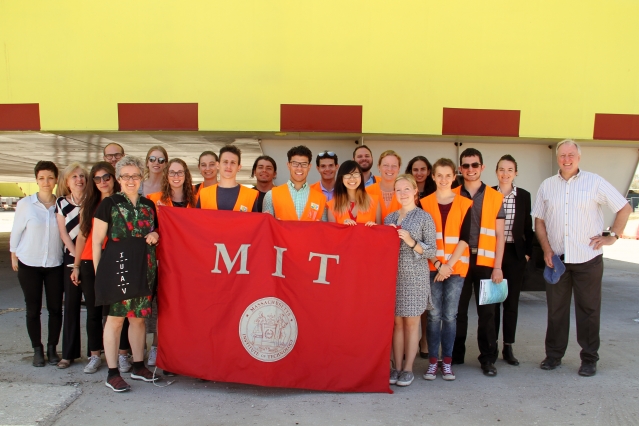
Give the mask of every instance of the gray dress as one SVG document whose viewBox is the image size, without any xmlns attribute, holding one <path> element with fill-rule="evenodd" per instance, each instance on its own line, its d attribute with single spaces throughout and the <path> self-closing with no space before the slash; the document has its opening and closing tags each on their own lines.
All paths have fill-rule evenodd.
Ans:
<svg viewBox="0 0 639 426">
<path fill-rule="evenodd" d="M 427 309 L 431 307 L 430 290 L 430 273 L 428 263 L 428 258 L 434 257 L 436 253 L 436 229 L 431 216 L 420 208 L 416 208 L 407 213 L 401 224 L 401 228 L 409 232 L 411 236 L 423 248 L 423 254 L 419 254 L 401 240 L 400 247 L 396 289 L 396 302 L 395 315 L 400 317 L 419 316 Z M 388 215 L 384 221 L 385 225 L 397 224 L 399 216 L 399 210 Z"/>
</svg>

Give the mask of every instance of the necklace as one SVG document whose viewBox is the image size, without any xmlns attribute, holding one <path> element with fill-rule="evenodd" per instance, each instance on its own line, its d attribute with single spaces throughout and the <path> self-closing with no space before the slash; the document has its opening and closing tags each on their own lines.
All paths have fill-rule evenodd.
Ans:
<svg viewBox="0 0 639 426">
<path fill-rule="evenodd" d="M 55 195 L 54 197 L 52 193 L 51 195 L 53 196 L 53 200 L 48 202 L 45 202 L 40 199 L 40 195 L 38 192 L 36 195 L 38 200 L 41 204 L 45 205 L 45 206 L 53 204 L 55 201 Z"/>
<path fill-rule="evenodd" d="M 70 194 L 71 198 L 71 202 L 76 206 L 80 207 L 82 203 L 83 202 L 85 197 L 83 196 L 80 202 L 76 202 L 74 198 L 73 193 Z"/>
</svg>

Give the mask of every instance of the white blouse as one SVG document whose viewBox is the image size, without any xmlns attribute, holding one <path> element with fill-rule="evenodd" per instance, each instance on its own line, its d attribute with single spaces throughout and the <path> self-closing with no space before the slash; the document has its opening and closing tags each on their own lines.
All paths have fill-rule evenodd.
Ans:
<svg viewBox="0 0 639 426">
<path fill-rule="evenodd" d="M 48 209 L 37 199 L 37 193 L 20 200 L 17 205 L 10 240 L 10 251 L 16 254 L 20 262 L 28 266 L 37 267 L 53 267 L 61 265 L 63 261 L 63 243 L 60 236 L 55 211 L 55 203 Z"/>
</svg>

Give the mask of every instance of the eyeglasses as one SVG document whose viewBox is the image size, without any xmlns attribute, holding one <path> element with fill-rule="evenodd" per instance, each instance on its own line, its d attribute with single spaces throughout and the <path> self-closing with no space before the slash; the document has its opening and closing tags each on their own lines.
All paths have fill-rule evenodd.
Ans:
<svg viewBox="0 0 639 426">
<path fill-rule="evenodd" d="M 318 154 L 318 157 L 322 157 L 326 156 L 330 157 L 334 157 L 337 155 L 334 152 L 330 151 L 325 151 L 323 152 Z"/>
<path fill-rule="evenodd" d="M 178 177 L 184 177 L 185 175 L 185 171 L 183 170 L 179 170 L 181 171 L 170 171 L 168 172 L 168 176 L 173 177 L 177 176 Z"/>
<path fill-rule="evenodd" d="M 473 163 L 466 163 L 461 165 L 462 168 L 467 170 L 468 169 L 472 167 L 472 168 L 476 169 L 481 167 L 482 165 L 481 163 L 475 162 Z"/>
<path fill-rule="evenodd" d="M 107 173 L 101 176 L 94 176 L 93 179 L 92 179 L 95 184 L 99 184 L 101 181 L 106 183 L 110 181 L 112 176 L 110 173 Z"/>
<path fill-rule="evenodd" d="M 352 179 L 356 179 L 361 178 L 361 173 L 356 172 L 356 173 L 347 174 L 343 175 L 343 178 L 348 180 Z"/>
<path fill-rule="evenodd" d="M 301 162 L 291 161 L 289 164 L 294 168 L 306 168 L 310 165 L 309 164 L 308 162 Z"/>
<path fill-rule="evenodd" d="M 120 179 L 124 181 L 129 181 L 133 180 L 134 181 L 138 181 L 142 179 L 142 175 L 138 174 L 133 174 L 135 175 L 122 175 L 121 174 Z"/>
<path fill-rule="evenodd" d="M 152 163 L 153 163 L 157 161 L 160 164 L 164 164 L 166 160 L 164 157 L 161 157 L 151 156 L 147 159 Z"/>
<path fill-rule="evenodd" d="M 115 153 L 117 154 L 105 154 L 104 157 L 108 160 L 114 160 L 112 159 L 120 160 L 123 156 L 123 154 L 119 153 Z"/>
</svg>

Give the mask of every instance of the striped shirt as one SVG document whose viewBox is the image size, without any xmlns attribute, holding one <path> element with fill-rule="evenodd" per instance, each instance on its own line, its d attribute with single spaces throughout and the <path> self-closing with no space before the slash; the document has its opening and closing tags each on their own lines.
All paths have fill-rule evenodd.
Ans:
<svg viewBox="0 0 639 426">
<path fill-rule="evenodd" d="M 80 230 L 80 206 L 71 203 L 64 197 L 59 197 L 56 203 L 56 213 L 64 217 L 66 230 L 74 245 Z M 65 245 L 64 250 L 65 254 L 71 254 Z"/>
<path fill-rule="evenodd" d="M 517 193 L 517 189 L 515 185 L 513 185 L 513 188 L 510 194 L 504 196 L 503 201 L 503 208 L 506 216 L 505 221 L 504 231 L 505 243 L 513 243 L 514 239 L 512 234 L 512 230 L 514 221 L 515 213 L 515 201 Z M 497 191 L 501 193 L 501 190 L 498 184 Z"/>
<path fill-rule="evenodd" d="M 544 221 L 549 242 L 554 253 L 559 255 L 564 254 L 564 263 L 584 263 L 603 253 L 603 249 L 595 250 L 590 245 L 590 238 L 601 235 L 604 228 L 604 218 L 601 206 L 606 204 L 615 214 L 627 204 L 627 200 L 609 183 L 597 174 L 580 170 L 577 174 L 566 181 L 559 173 L 543 181 L 539 189 L 531 215 Z"/>
<path fill-rule="evenodd" d="M 310 193 L 310 187 L 306 181 L 299 190 L 295 189 L 294 183 L 290 180 L 286 183 L 294 204 L 298 219 L 302 216 Z M 272 199 L 272 191 L 268 191 L 264 197 L 262 212 L 267 213 L 275 216 Z M 327 209 L 325 208 L 320 221 L 327 221 Z"/>
</svg>

